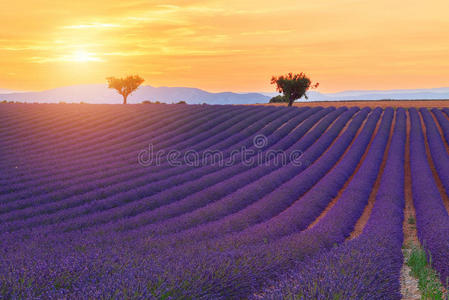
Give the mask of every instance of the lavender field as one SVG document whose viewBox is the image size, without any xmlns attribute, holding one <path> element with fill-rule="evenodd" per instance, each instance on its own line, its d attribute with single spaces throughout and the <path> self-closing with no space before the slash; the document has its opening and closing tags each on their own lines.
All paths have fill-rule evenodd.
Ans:
<svg viewBox="0 0 449 300">
<path fill-rule="evenodd" d="M 405 209 L 407 202 L 413 207 L 417 237 L 431 258 L 431 264 L 443 284 L 449 280 L 449 109 L 406 108 L 310 107 L 189 105 L 166 105 L 0 104 L 0 299 L 356 299 L 402 299 L 400 275 L 403 264 L 404 225 L 408 216 Z"/>
</svg>

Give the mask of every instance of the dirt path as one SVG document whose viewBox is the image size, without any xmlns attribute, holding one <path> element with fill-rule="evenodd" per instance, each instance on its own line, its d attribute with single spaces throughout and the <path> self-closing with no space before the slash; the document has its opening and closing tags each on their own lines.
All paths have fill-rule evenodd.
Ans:
<svg viewBox="0 0 449 300">
<path fill-rule="evenodd" d="M 370 149 L 372 143 L 378 131 L 384 113 L 383 111 L 376 125 L 376 127 L 372 135 L 369 143 L 355 170 L 348 179 L 338 193 L 321 213 L 306 229 L 309 229 L 316 225 L 328 212 L 336 203 L 346 189 L 349 184 L 352 180 L 355 174 L 357 173 Z M 366 125 L 366 120 L 368 119 L 369 115 L 368 115 L 355 137 L 348 148 L 346 150 L 344 155 L 339 159 L 342 159 L 346 153 L 350 148 L 357 137 L 360 133 L 362 126 Z M 334 167 L 338 164 L 337 163 Z"/>
<path fill-rule="evenodd" d="M 390 148 L 393 133 L 396 120 L 396 116 L 394 116 L 390 129 L 388 141 L 385 149 L 383 159 L 375 183 L 371 192 L 369 198 L 368 202 L 361 216 L 354 227 L 353 231 L 347 239 L 347 240 L 351 240 L 357 237 L 362 233 L 365 226 L 371 214 L 375 201 L 376 196 L 380 185 L 381 180 L 384 170 L 388 156 L 388 152 Z"/>
<path fill-rule="evenodd" d="M 404 240 L 403 244 L 405 249 L 403 249 L 404 256 L 407 257 L 410 251 L 410 245 L 419 245 L 416 228 L 416 216 L 413 201 L 410 161 L 410 119 L 408 114 L 407 119 L 407 137 L 405 153 L 405 191 L 404 189 L 405 197 L 405 205 L 403 226 Z M 404 260 L 400 278 L 401 282 L 401 293 L 404 300 L 417 300 L 421 299 L 421 294 L 418 288 L 418 280 L 410 275 L 410 269 L 406 264 Z"/>
<path fill-rule="evenodd" d="M 449 199 L 448 195 L 445 190 L 444 186 L 436 172 L 435 166 L 433 163 L 433 159 L 429 159 L 432 161 L 431 168 L 433 173 L 435 178 L 435 175 L 438 179 L 437 184 L 441 186 L 441 188 L 439 187 L 443 202 L 449 214 Z M 430 113 L 434 121 L 439 132 L 444 145 L 446 150 L 449 150 L 449 146 L 446 141 L 444 136 L 443 131 L 438 121 L 433 113 Z M 429 156 L 430 154 L 430 149 L 428 149 L 428 145 L 426 143 L 426 149 Z"/>
<path fill-rule="evenodd" d="M 433 177 L 438 189 L 444 205 L 446 208 L 449 213 L 449 198 L 445 191 L 444 187 L 437 172 L 435 168 L 434 162 L 431 155 L 427 137 L 427 130 L 423 119 L 422 118 L 421 114 L 419 114 L 421 123 L 423 130 L 424 135 L 426 152 L 427 156 L 428 163 L 432 171 Z"/>
</svg>

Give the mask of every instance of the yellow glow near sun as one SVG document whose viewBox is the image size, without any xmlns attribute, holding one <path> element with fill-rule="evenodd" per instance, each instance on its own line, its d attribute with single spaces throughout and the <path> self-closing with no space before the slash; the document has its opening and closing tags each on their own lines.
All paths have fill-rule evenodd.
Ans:
<svg viewBox="0 0 449 300">
<path fill-rule="evenodd" d="M 449 22 L 447 16 L 448 0 L 417 1 L 403 0 L 344 0 L 288 1 L 292 5 L 280 6 L 276 1 L 206 0 L 189 1 L 181 0 L 124 1 L 120 0 L 76 1 L 44 0 L 38 1 L 4 1 L 0 3 L 8 3 L 8 9 L 0 9 L 0 18 L 3 24 L 0 28 L 0 88 L 31 90 L 40 90 L 75 84 L 104 82 L 104 77 L 129 73 L 139 74 L 153 86 L 192 86 L 215 92 L 225 91 L 248 92 L 275 92 L 269 80 L 273 75 L 303 71 L 315 81 L 320 82 L 320 92 L 333 92 L 350 89 L 428 88 L 449 85 Z M 77 67 L 82 76 L 73 76 L 72 67 Z M 59 72 L 60 77 L 48 71 Z"/>
<path fill-rule="evenodd" d="M 72 56 L 68 59 L 69 61 L 80 62 L 100 61 L 101 61 L 101 59 L 95 56 L 95 54 L 82 50 L 77 50 L 79 51 L 75 51 Z"/>
<path fill-rule="evenodd" d="M 90 52 L 83 50 L 77 50 L 69 54 L 54 56 L 53 57 L 49 56 L 35 56 L 31 57 L 31 61 L 35 63 L 41 64 L 55 62 L 59 62 L 64 63 L 68 62 L 71 63 L 75 62 L 77 63 L 98 62 L 102 62 L 106 61 L 97 55 L 99 54 Z"/>
</svg>

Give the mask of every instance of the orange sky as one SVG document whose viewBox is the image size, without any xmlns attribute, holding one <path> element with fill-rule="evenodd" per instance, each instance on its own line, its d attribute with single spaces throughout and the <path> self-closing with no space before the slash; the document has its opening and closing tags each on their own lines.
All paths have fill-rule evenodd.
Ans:
<svg viewBox="0 0 449 300">
<path fill-rule="evenodd" d="M 40 90 L 67 85 L 90 83 L 104 83 L 107 76 L 137 73 L 146 79 L 145 84 L 156 86 L 191 86 L 213 91 L 275 91 L 269 83 L 271 75 L 304 71 L 321 84 L 319 91 L 326 92 L 355 89 L 423 88 L 449 86 L 449 2 L 445 0 L 418 1 L 414 0 L 326 0 L 300 1 L 191 0 L 165 1 L 113 0 L 79 1 L 43 0 L 13 1 L 0 0 L 0 89 Z"/>
</svg>

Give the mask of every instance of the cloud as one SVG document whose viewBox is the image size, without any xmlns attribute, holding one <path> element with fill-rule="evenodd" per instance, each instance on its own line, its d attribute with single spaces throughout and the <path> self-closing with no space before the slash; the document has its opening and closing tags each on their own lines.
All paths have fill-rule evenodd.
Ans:
<svg viewBox="0 0 449 300">
<path fill-rule="evenodd" d="M 296 30 L 292 29 L 288 29 L 290 30 L 269 30 L 261 31 L 243 32 L 239 33 L 244 36 L 259 36 L 284 34 L 288 34 L 293 32 Z"/>
<path fill-rule="evenodd" d="M 122 25 L 118 24 L 97 23 L 96 23 L 93 23 L 89 24 L 84 24 L 74 25 L 64 26 L 61 28 L 68 29 L 93 29 L 91 28 L 100 29 L 106 29 L 122 27 Z"/>
<path fill-rule="evenodd" d="M 101 58 L 96 54 L 82 51 L 78 51 L 68 55 L 62 55 L 50 57 L 51 56 L 34 56 L 29 59 L 34 63 L 42 64 L 46 63 L 59 62 L 68 62 L 72 63 L 74 62 L 78 63 L 93 62 L 104 62 L 105 60 Z"/>
</svg>

